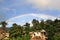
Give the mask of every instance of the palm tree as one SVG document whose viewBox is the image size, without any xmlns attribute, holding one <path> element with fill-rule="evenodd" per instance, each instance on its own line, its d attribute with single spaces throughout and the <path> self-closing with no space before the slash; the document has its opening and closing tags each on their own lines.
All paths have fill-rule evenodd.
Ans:
<svg viewBox="0 0 60 40">
<path fill-rule="evenodd" d="M 3 22 L 0 23 L 2 26 L 2 32 L 4 32 L 7 24 L 4 20 Z"/>
</svg>

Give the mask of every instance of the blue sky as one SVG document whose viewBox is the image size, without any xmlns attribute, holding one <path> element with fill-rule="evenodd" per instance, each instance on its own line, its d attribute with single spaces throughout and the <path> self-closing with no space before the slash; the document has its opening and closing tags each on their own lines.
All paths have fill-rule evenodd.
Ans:
<svg viewBox="0 0 60 40">
<path fill-rule="evenodd" d="M 60 0 L 0 0 L 0 21 L 7 21 L 9 25 L 15 22 L 17 22 L 17 24 L 23 24 L 32 20 L 32 19 L 37 19 L 38 20 L 44 19 L 45 20 L 50 18 L 50 19 L 60 18 L 60 5 L 59 4 L 60 4 Z M 26 20 L 28 16 L 28 18 L 30 18 L 29 20 Z M 24 15 L 24 16 L 20 17 L 21 15 Z M 16 19 L 18 19 L 19 21 L 17 22 L 17 20 Z M 24 22 L 20 22 L 21 21 L 23 20 Z M 38 17 L 36 17 L 36 14 Z M 16 18 L 17 16 L 18 18 Z M 51 16 L 52 18 L 50 18 Z M 24 20 L 26 20 L 26 22 Z M 20 23 L 18 23 L 18 22 L 20 22 Z M 30 14 L 33 14 L 33 15 Z M 22 20 L 19 19 L 22 19 Z M 30 17 L 30 16 L 32 16 Z M 47 18 L 47 17 L 49 17 Z M 39 18 L 41 18 L 39 19 Z M 28 15 L 29 15 L 29 16 Z M 35 15 L 35 16 L 34 16 Z M 41 15 L 42 15 L 42 16 Z M 19 16 L 19 17 L 18 16 Z M 41 17 L 42 17 L 42 18 Z M 45 18 L 46 18 L 46 19 Z M 24 20 L 23 19 L 24 19 Z M 16 20 L 16 21 L 15 21 Z M 13 22 L 14 21 L 14 22 Z"/>
</svg>

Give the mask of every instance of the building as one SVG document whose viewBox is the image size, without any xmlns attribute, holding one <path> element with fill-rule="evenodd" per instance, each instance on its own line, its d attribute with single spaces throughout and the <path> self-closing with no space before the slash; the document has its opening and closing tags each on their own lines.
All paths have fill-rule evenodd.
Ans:
<svg viewBox="0 0 60 40">
<path fill-rule="evenodd" d="M 29 33 L 31 37 L 31 39 L 29 40 L 46 40 L 48 38 L 46 36 L 47 34 L 45 30 L 41 30 L 40 32 L 31 32 Z"/>
<path fill-rule="evenodd" d="M 8 33 L 5 31 L 5 27 L 1 27 L 0 32 L 0 40 L 5 39 L 9 39 L 9 33 Z"/>
<path fill-rule="evenodd" d="M 0 40 L 5 39 L 9 39 L 9 33 L 0 33 Z"/>
</svg>

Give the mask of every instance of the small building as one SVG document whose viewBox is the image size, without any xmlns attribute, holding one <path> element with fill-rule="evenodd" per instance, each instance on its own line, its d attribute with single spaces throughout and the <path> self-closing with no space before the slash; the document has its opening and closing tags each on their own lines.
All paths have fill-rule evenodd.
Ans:
<svg viewBox="0 0 60 40">
<path fill-rule="evenodd" d="M 6 32 L 4 40 L 5 39 L 9 39 L 9 33 L 7 33 Z"/>
<path fill-rule="evenodd" d="M 8 39 L 9 40 L 9 33 L 3 33 L 1 34 L 0 35 L 0 40 L 4 39 Z"/>
<path fill-rule="evenodd" d="M 47 34 L 45 30 L 41 30 L 40 32 L 31 32 L 29 33 L 31 37 L 31 39 L 29 40 L 46 40 L 47 39 L 46 34 Z"/>
<path fill-rule="evenodd" d="M 0 40 L 5 39 L 9 39 L 9 33 L 5 32 L 4 30 L 0 29 Z"/>
</svg>

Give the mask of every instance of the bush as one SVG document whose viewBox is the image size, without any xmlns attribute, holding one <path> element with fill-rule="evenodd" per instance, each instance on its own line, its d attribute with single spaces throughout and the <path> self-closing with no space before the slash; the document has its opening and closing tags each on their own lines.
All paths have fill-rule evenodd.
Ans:
<svg viewBox="0 0 60 40">
<path fill-rule="evenodd" d="M 54 35 L 54 40 L 60 40 L 60 33 L 59 35 L 58 33 Z"/>
<path fill-rule="evenodd" d="M 28 35 L 22 35 L 22 37 L 13 38 L 15 37 L 9 39 L 12 40 L 30 40 L 30 36 Z"/>
</svg>

